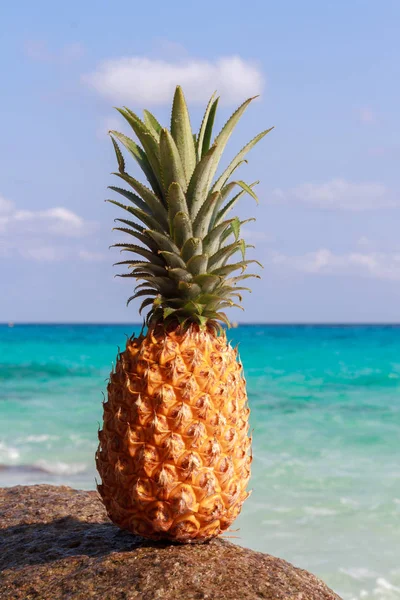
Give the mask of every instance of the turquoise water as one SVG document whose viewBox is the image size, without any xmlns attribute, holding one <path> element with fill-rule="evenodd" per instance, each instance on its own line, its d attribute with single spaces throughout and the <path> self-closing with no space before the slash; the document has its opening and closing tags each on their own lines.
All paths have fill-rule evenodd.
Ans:
<svg viewBox="0 0 400 600">
<path fill-rule="evenodd" d="M 319 575 L 346 600 L 394 600 L 400 597 L 400 326 L 257 326 L 240 326 L 228 332 L 232 342 L 238 343 L 246 374 L 254 435 L 253 494 L 245 504 L 232 541 L 282 557 Z M 95 469 L 93 457 L 97 442 L 97 429 L 102 417 L 102 392 L 118 347 L 135 328 L 128 325 L 17 325 L 0 327 L 0 486 L 46 482 L 88 489 L 94 488 Z"/>
</svg>

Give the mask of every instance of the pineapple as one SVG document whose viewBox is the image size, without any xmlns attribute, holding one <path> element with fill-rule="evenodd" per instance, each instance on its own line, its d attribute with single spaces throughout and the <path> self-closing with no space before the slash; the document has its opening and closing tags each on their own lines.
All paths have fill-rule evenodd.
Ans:
<svg viewBox="0 0 400 600">
<path fill-rule="evenodd" d="M 230 118 L 212 144 L 211 140 L 218 99 L 213 95 L 207 107 L 198 135 L 192 134 L 187 105 L 179 85 L 174 95 L 170 130 L 163 128 L 150 112 L 144 111 L 143 122 L 128 108 L 118 109 L 132 128 L 141 145 L 119 132 L 110 131 L 118 164 L 117 176 L 132 188 L 110 187 L 129 201 L 128 205 L 109 200 L 126 211 L 117 228 L 138 243 L 119 243 L 114 245 L 136 257 L 115 264 L 127 265 L 129 272 L 122 275 L 140 281 L 129 301 L 143 296 L 140 312 L 147 307 L 146 332 L 127 340 L 126 350 L 119 354 L 108 385 L 108 398 L 104 405 L 104 424 L 100 431 L 96 462 L 102 481 L 98 489 L 111 520 L 122 528 L 154 540 L 167 539 L 183 543 L 206 541 L 229 528 L 249 494 L 246 490 L 250 475 L 251 454 L 245 381 L 237 353 L 227 341 L 223 324 L 230 326 L 223 308 L 239 305 L 243 288 L 238 283 L 255 275 L 244 272 L 249 265 L 258 261 L 245 259 L 246 243 L 240 237 L 241 220 L 227 215 L 245 193 L 257 199 L 253 188 L 257 182 L 248 185 L 242 180 L 231 181 L 232 174 L 243 163 L 246 153 L 272 129 L 263 131 L 244 147 L 219 177 L 215 177 L 218 163 L 231 133 L 252 98 L 243 103 Z M 121 143 L 140 166 L 149 183 L 149 188 L 127 173 Z"/>
</svg>

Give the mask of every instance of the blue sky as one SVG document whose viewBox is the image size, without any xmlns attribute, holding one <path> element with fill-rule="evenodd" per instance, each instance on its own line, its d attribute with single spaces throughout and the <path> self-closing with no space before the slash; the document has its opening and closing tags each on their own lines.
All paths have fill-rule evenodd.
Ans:
<svg viewBox="0 0 400 600">
<path fill-rule="evenodd" d="M 240 175 L 248 182 L 260 178 L 258 207 L 250 197 L 243 200 L 239 216 L 256 216 L 257 222 L 247 227 L 246 237 L 257 245 L 255 253 L 265 267 L 251 294 L 244 299 L 245 313 L 230 312 L 232 318 L 244 321 L 297 322 L 400 321 L 400 138 L 400 85 L 398 76 L 400 4 L 395 0 L 270 1 L 188 3 L 179 1 L 146 3 L 93 1 L 64 3 L 24 1 L 1 7 L 0 68 L 2 75 L 0 157 L 0 270 L 1 274 L 0 321 L 91 321 L 122 322 L 137 321 L 137 305 L 124 306 L 132 287 L 129 280 L 114 279 L 113 265 L 120 255 L 107 247 L 118 239 L 111 229 L 119 210 L 103 202 L 113 181 L 114 159 L 107 132 L 111 127 L 126 130 L 112 106 L 126 104 L 137 111 L 149 107 L 167 125 L 173 85 L 180 82 L 187 96 L 196 129 L 209 92 L 219 88 L 222 102 L 217 126 L 221 126 L 238 104 L 247 97 L 261 91 L 261 97 L 247 111 L 230 142 L 227 160 L 256 133 L 274 124 L 275 128 L 252 152 Z"/>
</svg>

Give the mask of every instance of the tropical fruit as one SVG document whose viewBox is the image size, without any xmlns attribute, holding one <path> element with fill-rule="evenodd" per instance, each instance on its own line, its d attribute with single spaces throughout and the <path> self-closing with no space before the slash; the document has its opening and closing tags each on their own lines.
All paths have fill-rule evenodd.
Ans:
<svg viewBox="0 0 400 600">
<path fill-rule="evenodd" d="M 259 134 L 242 149 L 219 177 L 215 176 L 220 158 L 234 127 L 252 99 L 243 103 L 231 117 L 212 143 L 211 139 L 218 99 L 213 96 L 208 105 L 198 134 L 193 136 L 184 95 L 178 85 L 174 96 L 170 131 L 162 127 L 150 112 L 144 111 L 143 122 L 128 108 L 118 109 L 132 128 L 139 143 L 116 131 L 110 131 L 118 163 L 118 177 L 132 188 L 111 187 L 130 203 L 126 205 L 114 200 L 109 201 L 127 211 L 116 228 L 134 241 L 114 244 L 135 257 L 116 263 L 129 267 L 122 277 L 132 277 L 139 282 L 129 300 L 143 298 L 140 310 L 149 310 L 140 336 L 128 339 L 125 350 L 119 354 L 108 385 L 108 397 L 104 405 L 104 420 L 95 461 L 102 481 L 98 488 L 110 518 L 122 528 L 152 539 L 168 539 L 180 542 L 201 542 L 218 535 L 232 524 L 248 495 L 251 456 L 245 380 L 237 352 L 227 341 L 224 326 L 229 324 L 224 308 L 241 305 L 242 280 L 258 276 L 247 272 L 247 266 L 258 261 L 246 259 L 245 252 L 248 246 L 240 236 L 241 220 L 228 214 L 245 193 L 256 199 L 254 185 L 231 178 L 247 153 L 270 129 Z M 149 183 L 149 188 L 127 172 L 120 142 L 140 166 Z"/>
</svg>

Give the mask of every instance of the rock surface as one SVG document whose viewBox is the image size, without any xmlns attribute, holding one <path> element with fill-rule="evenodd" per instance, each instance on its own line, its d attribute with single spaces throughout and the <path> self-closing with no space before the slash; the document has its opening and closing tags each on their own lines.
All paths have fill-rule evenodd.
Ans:
<svg viewBox="0 0 400 600">
<path fill-rule="evenodd" d="M 67 487 L 37 485 L 0 489 L 0 598 L 22 600 L 92 599 L 157 600 L 341 600 L 325 584 L 306 571 L 298 569 L 281 559 L 239 547 L 223 539 L 217 539 L 202 545 L 183 546 L 150 542 L 120 530 L 109 521 L 96 492 L 77 491 Z"/>
</svg>

